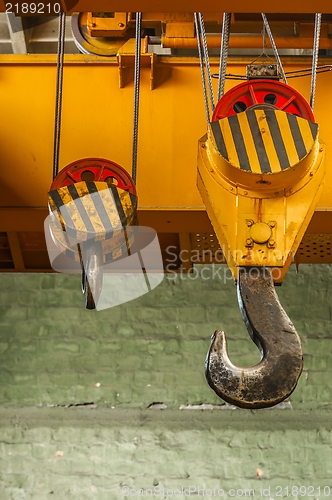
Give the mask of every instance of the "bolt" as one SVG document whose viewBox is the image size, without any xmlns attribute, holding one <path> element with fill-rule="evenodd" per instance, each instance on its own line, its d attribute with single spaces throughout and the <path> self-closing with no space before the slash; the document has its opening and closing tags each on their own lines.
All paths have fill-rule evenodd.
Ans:
<svg viewBox="0 0 332 500">
<path fill-rule="evenodd" d="M 275 240 L 274 239 L 270 239 L 269 241 L 269 245 L 272 246 L 276 245 L 275 244 Z"/>
<path fill-rule="evenodd" d="M 271 228 L 274 228 L 276 225 L 276 221 L 269 221 L 268 224 Z"/>
<path fill-rule="evenodd" d="M 323 151 L 323 147 L 320 147 L 319 150 L 321 153 Z"/>
<path fill-rule="evenodd" d="M 246 191 L 244 191 L 244 195 L 247 195 L 249 193 Z"/>
<path fill-rule="evenodd" d="M 265 129 L 263 127 L 261 130 L 261 133 L 265 133 Z"/>
<path fill-rule="evenodd" d="M 233 187 L 230 187 L 230 191 L 233 191 Z"/>
<path fill-rule="evenodd" d="M 252 246 L 253 242 L 254 241 L 250 238 L 247 238 L 246 241 L 246 246 Z"/>
<path fill-rule="evenodd" d="M 314 174 L 313 172 L 310 172 L 310 173 L 311 178 Z"/>
<path fill-rule="evenodd" d="M 251 219 L 246 219 L 246 223 L 248 227 L 251 227 L 254 223 L 255 222 Z"/>
<path fill-rule="evenodd" d="M 118 27 L 123 28 L 124 26 L 124 24 L 122 23 L 118 23 Z"/>
<path fill-rule="evenodd" d="M 203 149 L 206 148 L 206 145 L 203 143 L 201 146 Z"/>
</svg>

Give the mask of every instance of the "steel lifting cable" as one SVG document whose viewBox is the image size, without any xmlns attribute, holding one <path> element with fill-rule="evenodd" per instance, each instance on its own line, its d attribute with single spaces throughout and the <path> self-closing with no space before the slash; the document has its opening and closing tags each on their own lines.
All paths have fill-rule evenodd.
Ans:
<svg viewBox="0 0 332 500">
<path fill-rule="evenodd" d="M 231 13 L 224 13 L 223 17 L 222 32 L 221 44 L 220 53 L 220 64 L 219 68 L 218 89 L 217 100 L 219 101 L 222 96 L 223 96 L 224 92 L 225 83 L 226 75 L 226 71 L 228 55 L 228 47 L 229 43 L 230 29 Z"/>
<path fill-rule="evenodd" d="M 263 12 L 261 14 L 267 34 L 268 34 L 269 38 L 274 54 L 276 60 L 284 83 L 287 84 L 287 79 L 284 71 L 282 65 L 278 52 L 272 33 L 266 16 Z"/>
<path fill-rule="evenodd" d="M 138 141 L 138 125 L 139 107 L 140 85 L 140 65 L 141 43 L 141 29 L 142 13 L 137 11 L 136 17 L 135 54 L 134 77 L 134 111 L 133 134 L 132 157 L 132 177 L 135 184 L 136 184 L 137 170 L 137 163 Z"/>
<path fill-rule="evenodd" d="M 194 19 L 197 38 L 197 42 L 198 52 L 200 62 L 200 66 L 202 81 L 203 91 L 204 97 L 205 107 L 207 122 L 210 123 L 210 115 L 208 97 L 205 78 L 204 67 L 203 57 L 200 38 L 200 34 L 198 18 L 198 14 L 194 12 Z"/>
<path fill-rule="evenodd" d="M 57 176 L 59 169 L 60 138 L 61 126 L 62 99 L 63 81 L 64 48 L 65 42 L 65 35 L 66 15 L 64 11 L 59 14 L 58 40 L 57 63 L 56 88 L 55 117 L 54 139 L 53 174 L 53 179 Z"/>
<path fill-rule="evenodd" d="M 315 95 L 316 87 L 317 65 L 318 61 L 319 47 L 320 36 L 321 22 L 322 13 L 316 13 L 315 16 L 314 40 L 313 50 L 312 65 L 311 85 L 310 94 L 310 104 L 312 111 L 314 108 Z"/>
<path fill-rule="evenodd" d="M 210 67 L 209 57 L 207 44 L 205 27 L 203 15 L 202 13 L 199 13 L 199 18 L 201 34 L 202 38 L 203 50 L 204 54 L 206 71 L 208 83 L 212 113 L 214 112 L 214 108 L 215 108 L 213 91 L 211 74 Z"/>
</svg>

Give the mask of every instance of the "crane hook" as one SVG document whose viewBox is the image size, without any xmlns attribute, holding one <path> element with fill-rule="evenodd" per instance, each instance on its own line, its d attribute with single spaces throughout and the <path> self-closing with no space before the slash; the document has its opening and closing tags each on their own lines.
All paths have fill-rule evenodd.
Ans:
<svg viewBox="0 0 332 500">
<path fill-rule="evenodd" d="M 271 270 L 263 267 L 240 268 L 237 286 L 238 301 L 246 327 L 251 338 L 261 352 L 261 361 L 257 364 L 247 368 L 234 366 L 228 357 L 226 337 L 224 331 L 218 330 L 212 335 L 211 345 L 206 358 L 205 371 L 207 382 L 217 395 L 226 401 L 241 408 L 256 409 L 274 406 L 288 397 L 294 390 L 303 368 L 303 356 L 300 338 L 295 328 L 280 303 L 275 290 Z"/>
</svg>

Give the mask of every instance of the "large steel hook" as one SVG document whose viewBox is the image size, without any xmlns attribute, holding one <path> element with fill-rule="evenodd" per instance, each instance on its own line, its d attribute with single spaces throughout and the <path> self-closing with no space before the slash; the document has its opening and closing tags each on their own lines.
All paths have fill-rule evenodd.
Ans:
<svg viewBox="0 0 332 500">
<path fill-rule="evenodd" d="M 294 390 L 303 368 L 303 357 L 301 341 L 292 323 L 282 307 L 275 291 L 271 272 L 268 268 L 257 267 L 255 268 L 241 268 L 237 285 L 238 299 L 243 318 L 250 336 L 261 352 L 261 362 L 251 367 L 246 368 L 234 366 L 228 357 L 226 337 L 224 331 L 218 330 L 213 334 L 210 348 L 206 359 L 205 374 L 210 387 L 224 400 L 241 408 L 254 409 L 270 407 L 275 405 L 287 398 Z"/>
</svg>

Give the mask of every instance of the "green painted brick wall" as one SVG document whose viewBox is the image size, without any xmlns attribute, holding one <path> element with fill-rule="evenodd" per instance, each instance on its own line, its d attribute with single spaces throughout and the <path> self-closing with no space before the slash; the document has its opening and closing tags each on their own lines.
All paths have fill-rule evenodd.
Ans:
<svg viewBox="0 0 332 500">
<path fill-rule="evenodd" d="M 332 299 L 332 266 L 302 266 L 298 275 L 292 267 L 282 287 L 277 290 L 281 301 L 302 338 L 304 353 L 304 370 L 296 390 L 290 397 L 294 410 L 178 410 L 180 404 L 221 403 L 205 382 L 203 366 L 211 335 L 216 328 L 223 328 L 228 336 L 230 357 L 235 364 L 249 365 L 259 361 L 259 353 L 246 332 L 237 304 L 235 287 L 222 265 L 212 280 L 196 276 L 168 276 L 158 288 L 135 301 L 100 312 L 85 311 L 78 276 L 61 275 L 1 274 L 0 280 L 0 500 L 85 499 L 95 498 L 110 500 L 124 498 L 122 487 L 131 487 L 129 498 L 141 496 L 139 488 L 169 488 L 168 494 L 156 494 L 151 498 L 175 498 L 174 489 L 194 487 L 223 489 L 231 497 L 229 490 L 254 489 L 256 498 L 331 498 L 328 487 L 332 489 L 332 387 L 331 381 Z M 146 410 L 151 402 L 164 402 L 167 410 Z M 96 408 L 60 407 L 95 402 Z M 212 269 L 203 275 L 212 279 Z M 190 497 L 204 498 L 197 492 Z M 189 498 L 185 493 L 176 498 Z M 205 499 L 218 497 L 205 494 Z M 257 477 L 257 468 L 264 474 Z"/>
<path fill-rule="evenodd" d="M 163 401 L 168 407 L 177 408 L 180 404 L 221 403 L 205 382 L 203 367 L 211 335 L 216 328 L 223 328 L 228 336 L 230 357 L 236 364 L 249 365 L 259 360 L 259 352 L 248 336 L 237 304 L 236 290 L 225 267 L 214 268 L 214 279 L 204 279 L 197 276 L 166 276 L 162 284 L 151 292 L 131 302 L 99 312 L 84 310 L 79 276 L 58 274 L 2 274 L 0 281 L 0 404 L 46 405 L 51 404 L 65 405 L 92 402 L 102 405 L 126 406 L 144 408 L 154 401 Z M 282 287 L 277 288 L 280 299 L 302 338 L 304 353 L 304 370 L 297 388 L 291 398 L 294 407 L 315 408 L 332 404 L 331 363 L 332 327 L 331 309 L 332 299 L 332 266 L 302 266 L 299 275 L 291 268 Z M 203 276 L 213 278 L 211 270 Z"/>
</svg>

